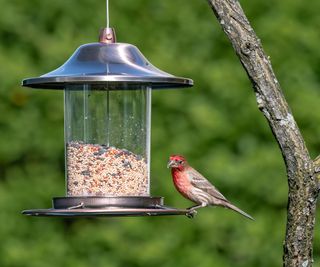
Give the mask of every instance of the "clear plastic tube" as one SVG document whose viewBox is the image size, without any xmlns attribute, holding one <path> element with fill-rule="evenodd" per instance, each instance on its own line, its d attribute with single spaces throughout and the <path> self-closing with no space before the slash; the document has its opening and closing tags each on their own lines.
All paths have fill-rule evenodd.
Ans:
<svg viewBox="0 0 320 267">
<path fill-rule="evenodd" d="M 151 88 L 143 87 L 133 90 L 96 90 L 90 85 L 81 85 L 77 86 L 70 86 L 65 89 L 65 146 L 66 168 L 66 187 L 68 196 L 149 196 L 150 192 L 150 135 L 151 113 Z"/>
</svg>

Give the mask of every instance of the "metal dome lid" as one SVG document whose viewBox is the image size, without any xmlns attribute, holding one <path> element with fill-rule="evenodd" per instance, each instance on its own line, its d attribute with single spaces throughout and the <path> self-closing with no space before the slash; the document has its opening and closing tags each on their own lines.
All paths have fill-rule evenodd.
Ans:
<svg viewBox="0 0 320 267">
<path fill-rule="evenodd" d="M 193 81 L 187 78 L 177 77 L 161 70 L 152 65 L 143 55 L 138 48 L 130 44 L 120 43 L 116 43 L 114 30 L 110 28 L 106 28 L 101 31 L 99 42 L 87 44 L 80 46 L 64 64 L 55 70 L 43 75 L 39 77 L 23 79 L 22 85 L 27 87 L 49 89 L 64 89 L 68 85 L 75 85 L 88 84 L 92 85 L 93 89 L 102 90 L 106 88 L 115 90 L 120 89 L 134 89 L 144 85 L 154 88 L 168 88 L 189 87 L 193 86 Z"/>
</svg>

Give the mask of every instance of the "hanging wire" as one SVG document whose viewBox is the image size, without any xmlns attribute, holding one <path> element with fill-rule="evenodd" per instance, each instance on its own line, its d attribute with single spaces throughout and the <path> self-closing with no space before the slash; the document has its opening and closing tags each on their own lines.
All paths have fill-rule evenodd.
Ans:
<svg viewBox="0 0 320 267">
<path fill-rule="evenodd" d="M 107 145 L 109 148 L 110 142 L 110 100 L 109 91 L 108 82 L 106 87 L 107 91 L 107 100 L 106 98 L 107 104 L 107 117 L 106 115 L 107 121 L 106 127 L 107 139 Z M 109 0 L 106 0 L 106 25 L 108 29 L 109 27 Z M 106 66 L 107 70 L 107 76 L 109 73 L 109 64 L 108 62 Z"/>
<path fill-rule="evenodd" d="M 109 0 L 106 0 L 106 22 L 107 26 L 106 24 L 107 28 L 109 28 Z"/>
</svg>

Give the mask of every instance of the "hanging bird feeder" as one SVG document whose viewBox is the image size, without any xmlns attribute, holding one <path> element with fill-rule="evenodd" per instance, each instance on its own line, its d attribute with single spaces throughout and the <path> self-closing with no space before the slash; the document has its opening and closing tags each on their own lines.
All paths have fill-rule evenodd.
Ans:
<svg viewBox="0 0 320 267">
<path fill-rule="evenodd" d="M 64 101 L 65 161 L 66 197 L 53 197 L 53 207 L 48 209 L 25 210 L 22 214 L 41 216 L 131 216 L 154 215 L 173 215 L 186 214 L 187 211 L 165 206 L 163 197 L 150 197 L 150 156 L 151 114 L 151 95 L 153 89 L 190 87 L 194 84 L 191 79 L 176 77 L 158 69 L 149 62 L 135 46 L 123 43 L 117 43 L 114 30 L 110 28 L 105 28 L 100 33 L 99 42 L 82 45 L 74 53 L 62 66 L 55 70 L 39 77 L 25 79 L 22 83 L 24 87 L 64 90 Z"/>
</svg>

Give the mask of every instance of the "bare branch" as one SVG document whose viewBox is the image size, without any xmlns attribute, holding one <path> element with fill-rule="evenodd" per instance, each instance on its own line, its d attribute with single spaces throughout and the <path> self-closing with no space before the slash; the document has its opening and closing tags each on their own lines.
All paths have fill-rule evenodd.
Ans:
<svg viewBox="0 0 320 267">
<path fill-rule="evenodd" d="M 287 171 L 289 189 L 287 226 L 286 237 L 284 247 L 284 266 L 302 266 L 307 267 L 312 266 L 312 252 L 313 232 L 315 220 L 316 199 L 318 194 L 318 184 L 314 170 L 313 163 L 310 157 L 303 138 L 297 125 L 287 102 L 281 90 L 280 85 L 272 69 L 271 62 L 262 47 L 261 43 L 250 24 L 237 0 L 208 0 L 209 4 L 232 45 L 243 66 L 246 71 L 255 91 L 258 107 L 262 112 L 267 120 L 276 140 L 278 143 L 286 165 Z"/>
<path fill-rule="evenodd" d="M 314 161 L 314 165 L 316 170 L 316 172 L 320 172 L 320 154 Z"/>
<path fill-rule="evenodd" d="M 318 189 L 320 189 L 320 154 L 314 161 L 314 168 L 317 179 L 319 184 L 318 185 Z"/>
</svg>

